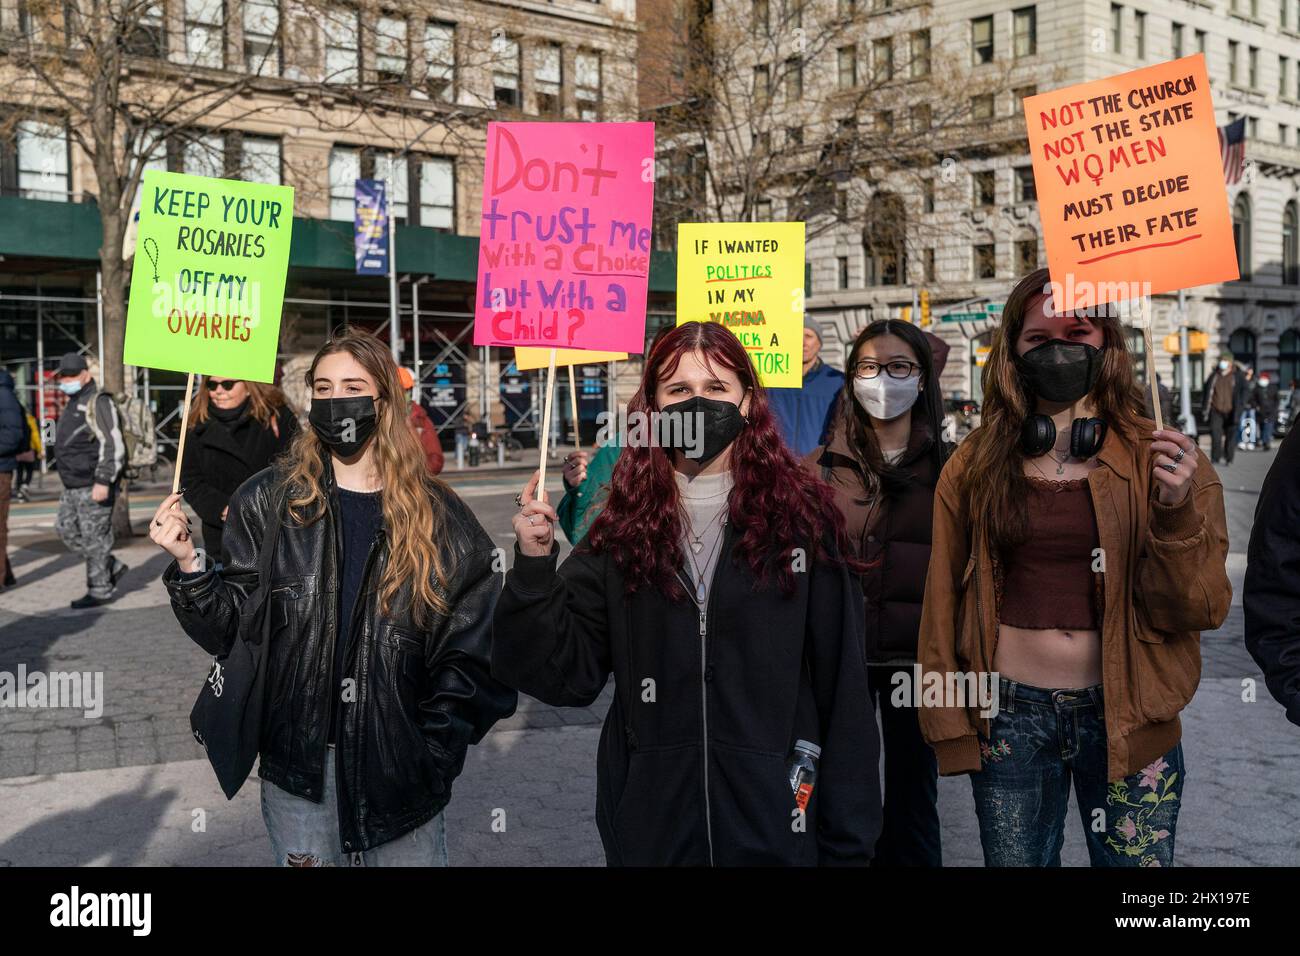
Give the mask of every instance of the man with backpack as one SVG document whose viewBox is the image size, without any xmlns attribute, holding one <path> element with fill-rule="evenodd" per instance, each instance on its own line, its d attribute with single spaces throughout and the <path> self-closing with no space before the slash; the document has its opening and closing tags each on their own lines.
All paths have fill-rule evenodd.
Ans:
<svg viewBox="0 0 1300 956">
<path fill-rule="evenodd" d="M 126 468 L 128 452 L 116 403 L 110 394 L 98 390 L 82 354 L 68 353 L 62 356 L 57 373 L 59 390 L 69 397 L 58 421 L 55 434 L 56 467 L 63 485 L 55 528 L 68 548 L 86 559 L 88 594 L 70 603 L 73 609 L 93 608 L 113 600 L 117 583 L 128 567 L 110 553 L 113 546 L 112 512 L 118 481 Z"/>
</svg>

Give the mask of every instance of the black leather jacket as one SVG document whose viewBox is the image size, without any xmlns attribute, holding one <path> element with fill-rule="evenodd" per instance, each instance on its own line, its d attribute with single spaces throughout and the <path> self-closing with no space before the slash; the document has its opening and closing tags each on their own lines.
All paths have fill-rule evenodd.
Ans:
<svg viewBox="0 0 1300 956">
<path fill-rule="evenodd" d="M 492 617 L 501 582 L 490 537 L 456 494 L 441 486 L 433 504 L 445 515 L 441 546 L 449 581 L 444 593 L 451 610 L 420 630 L 403 611 L 380 615 L 376 590 L 388 553 L 382 529 L 371 549 L 357 607 L 355 636 L 346 652 L 344 677 L 356 680 L 351 702 L 334 686 L 331 675 L 339 609 L 339 540 L 336 496 L 326 468 L 330 506 L 323 518 L 305 527 L 283 522 L 272 568 L 266 706 L 261 737 L 259 776 L 295 795 L 321 803 L 330 721 L 338 721 L 336 750 L 340 836 L 345 852 L 366 850 L 392 840 L 430 820 L 445 807 L 469 745 L 479 741 L 495 721 L 513 714 L 518 695 L 490 676 Z M 271 469 L 264 469 L 239 487 L 232 497 L 224 537 L 228 561 L 221 571 L 184 579 L 174 561 L 163 576 L 180 626 L 206 651 L 223 657 L 236 637 L 240 605 L 256 587 L 262 534 L 277 482 Z"/>
</svg>

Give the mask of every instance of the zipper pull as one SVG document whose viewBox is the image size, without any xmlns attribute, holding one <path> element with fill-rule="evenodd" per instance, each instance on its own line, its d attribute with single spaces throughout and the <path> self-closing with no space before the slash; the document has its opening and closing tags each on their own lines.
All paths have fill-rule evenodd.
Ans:
<svg viewBox="0 0 1300 956">
<path fill-rule="evenodd" d="M 700 625 L 700 629 L 699 633 L 702 638 L 706 635 L 706 613 L 702 608 L 699 615 Z"/>
<path fill-rule="evenodd" d="M 630 750 L 635 750 L 637 746 L 637 739 L 630 722 L 625 725 L 625 733 Z"/>
</svg>

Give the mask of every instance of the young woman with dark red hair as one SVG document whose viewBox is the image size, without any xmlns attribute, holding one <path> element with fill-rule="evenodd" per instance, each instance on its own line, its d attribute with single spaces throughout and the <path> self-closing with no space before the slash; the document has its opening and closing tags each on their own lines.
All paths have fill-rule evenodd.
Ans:
<svg viewBox="0 0 1300 956">
<path fill-rule="evenodd" d="M 590 706 L 613 674 L 616 693 L 603 729 L 597 759 L 597 821 L 609 865 L 866 864 L 880 829 L 877 732 L 868 702 L 860 587 L 841 556 L 851 553 L 828 486 L 804 471 L 782 442 L 743 345 L 718 324 L 690 322 L 659 338 L 647 357 L 643 382 L 628 411 L 659 416 L 651 441 L 639 441 L 634 427 L 612 475 L 607 504 L 585 539 L 557 570 L 554 508 L 534 497 L 537 475 L 526 486 L 515 522 L 517 552 L 495 615 L 493 673 L 497 678 L 555 706 Z M 805 787 L 815 766 L 810 800 Z"/>
</svg>

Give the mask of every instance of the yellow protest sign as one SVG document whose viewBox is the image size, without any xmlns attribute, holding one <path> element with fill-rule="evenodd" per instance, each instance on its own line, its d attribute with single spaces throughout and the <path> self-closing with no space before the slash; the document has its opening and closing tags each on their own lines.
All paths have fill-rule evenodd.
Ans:
<svg viewBox="0 0 1300 956">
<path fill-rule="evenodd" d="M 610 361 L 619 361 L 628 359 L 628 353 L 577 349 L 555 349 L 556 357 L 555 366 L 560 367 L 572 365 L 603 363 Z M 550 349 L 531 347 L 515 347 L 515 364 L 517 369 L 521 371 L 548 368 Z"/>
<path fill-rule="evenodd" d="M 753 361 L 761 382 L 768 387 L 800 387 L 802 383 L 802 330 L 804 310 L 805 225 L 801 222 L 761 223 L 738 222 L 734 223 L 681 223 L 678 227 L 677 262 L 677 325 L 690 321 L 710 321 L 722 324 L 738 336 Z"/>
</svg>

